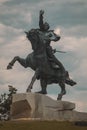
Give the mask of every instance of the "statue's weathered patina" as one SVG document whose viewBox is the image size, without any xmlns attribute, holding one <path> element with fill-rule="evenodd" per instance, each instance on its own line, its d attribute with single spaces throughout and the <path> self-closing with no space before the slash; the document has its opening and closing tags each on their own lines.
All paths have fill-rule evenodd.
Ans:
<svg viewBox="0 0 87 130">
<path fill-rule="evenodd" d="M 44 22 L 46 23 L 43 22 L 43 17 L 44 11 L 42 10 L 40 11 L 39 22 L 39 29 L 31 29 L 30 31 L 26 32 L 26 37 L 30 40 L 33 51 L 33 52 L 29 54 L 26 58 L 27 59 L 23 59 L 18 56 L 14 57 L 14 59 L 8 64 L 7 69 L 11 69 L 15 62 L 17 61 L 23 66 L 26 68 L 27 67 L 31 67 L 35 72 L 35 73 L 32 79 L 30 84 L 27 89 L 27 92 L 31 90 L 34 82 L 35 82 L 36 79 L 39 79 L 40 81 L 42 90 L 38 93 L 47 94 L 46 88 L 47 86 L 47 84 L 58 83 L 61 88 L 61 90 L 60 94 L 59 94 L 57 99 L 59 99 L 60 100 L 65 93 L 66 95 L 65 84 L 65 83 L 72 86 L 76 84 L 76 82 L 75 82 L 69 78 L 69 73 L 65 69 L 61 62 L 56 58 L 54 54 L 55 50 L 54 51 L 50 45 L 51 41 L 56 41 L 60 40 L 60 36 L 56 35 L 53 30 L 49 30 L 50 27 L 48 23 Z"/>
</svg>

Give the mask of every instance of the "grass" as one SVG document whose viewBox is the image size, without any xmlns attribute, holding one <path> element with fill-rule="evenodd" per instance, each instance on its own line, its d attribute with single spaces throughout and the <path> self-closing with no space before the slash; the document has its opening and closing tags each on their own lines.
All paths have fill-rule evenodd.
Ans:
<svg viewBox="0 0 87 130">
<path fill-rule="evenodd" d="M 77 126 L 74 125 L 74 122 L 65 122 L 51 121 L 8 121 L 4 122 L 5 121 L 1 122 L 0 123 L 0 130 L 87 130 L 87 127 Z"/>
</svg>

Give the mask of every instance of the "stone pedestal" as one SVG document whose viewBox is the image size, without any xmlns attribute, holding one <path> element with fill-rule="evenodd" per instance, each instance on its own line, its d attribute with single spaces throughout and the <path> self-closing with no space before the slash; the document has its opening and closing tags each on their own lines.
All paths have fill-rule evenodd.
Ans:
<svg viewBox="0 0 87 130">
<path fill-rule="evenodd" d="M 11 119 L 26 119 L 24 118 L 32 120 L 34 119 L 39 120 L 37 119 L 44 120 L 52 120 L 65 121 L 69 120 L 67 121 L 76 121 L 81 120 L 79 121 L 86 120 L 87 120 L 87 113 L 83 113 L 75 111 L 74 112 L 75 106 L 75 104 L 70 102 L 64 101 L 58 101 L 54 100 L 47 96 L 41 94 L 33 93 L 20 93 L 22 94 L 17 94 L 13 95 L 13 99 L 11 109 Z"/>
</svg>

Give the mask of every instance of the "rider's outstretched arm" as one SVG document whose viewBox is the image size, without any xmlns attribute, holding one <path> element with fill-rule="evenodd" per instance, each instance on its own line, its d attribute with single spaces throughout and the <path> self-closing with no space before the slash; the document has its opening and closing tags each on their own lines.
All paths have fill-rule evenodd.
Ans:
<svg viewBox="0 0 87 130">
<path fill-rule="evenodd" d="M 39 26 L 41 31 L 43 31 L 44 26 L 43 17 L 44 11 L 42 10 L 40 10 L 39 19 Z"/>
</svg>

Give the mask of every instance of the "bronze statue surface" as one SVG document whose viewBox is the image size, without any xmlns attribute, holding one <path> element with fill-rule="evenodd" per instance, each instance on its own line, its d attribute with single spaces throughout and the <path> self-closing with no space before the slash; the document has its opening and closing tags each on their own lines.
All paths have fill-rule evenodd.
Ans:
<svg viewBox="0 0 87 130">
<path fill-rule="evenodd" d="M 41 87 L 41 91 L 38 93 L 47 94 L 47 86 L 48 84 L 57 83 L 61 87 L 61 91 L 57 99 L 61 100 L 63 95 L 66 94 L 65 85 L 66 84 L 70 85 L 72 86 L 76 84 L 76 82 L 69 78 L 69 74 L 66 70 L 61 62 L 55 57 L 54 52 L 57 52 L 52 48 L 51 44 L 50 46 L 51 41 L 57 42 L 56 41 L 60 40 L 60 36 L 54 33 L 54 30 L 50 30 L 50 27 L 48 23 L 43 21 L 43 16 L 44 12 L 45 11 L 41 10 L 39 16 L 39 29 L 31 29 L 30 31 L 26 32 L 25 31 L 27 39 L 31 42 L 31 44 L 33 52 L 29 54 L 26 58 L 26 59 L 21 58 L 18 56 L 14 57 L 12 61 L 8 64 L 7 69 L 11 69 L 15 62 L 17 61 L 23 66 L 26 68 L 29 67 L 31 67 L 35 72 L 34 76 L 33 76 L 30 84 L 27 89 L 27 92 L 31 90 L 36 79 L 40 80 Z"/>
</svg>

